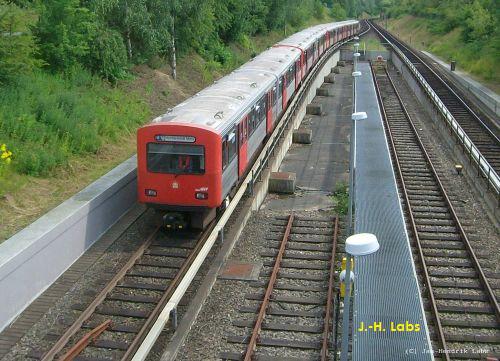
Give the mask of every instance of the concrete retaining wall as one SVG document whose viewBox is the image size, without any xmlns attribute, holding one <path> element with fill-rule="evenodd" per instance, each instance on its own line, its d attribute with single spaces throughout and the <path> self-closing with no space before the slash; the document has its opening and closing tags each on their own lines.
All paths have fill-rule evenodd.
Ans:
<svg viewBox="0 0 500 361">
<path fill-rule="evenodd" d="M 39 295 L 47 288 L 132 206 L 136 201 L 136 157 L 134 156 L 118 166 L 71 198 L 67 200 L 0 245 L 0 316 L 0 330 L 2 330 Z"/>
</svg>

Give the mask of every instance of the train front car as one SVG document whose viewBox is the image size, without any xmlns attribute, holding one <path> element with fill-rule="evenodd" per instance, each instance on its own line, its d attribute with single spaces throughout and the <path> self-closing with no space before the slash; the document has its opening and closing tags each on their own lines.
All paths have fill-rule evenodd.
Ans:
<svg viewBox="0 0 500 361">
<path fill-rule="evenodd" d="M 167 122 L 159 120 L 139 129 L 138 134 L 138 197 L 140 202 L 162 213 L 164 226 L 169 229 L 181 229 L 189 227 L 203 229 L 215 217 L 216 209 L 221 205 L 221 137 L 211 128 L 187 123 Z"/>
</svg>

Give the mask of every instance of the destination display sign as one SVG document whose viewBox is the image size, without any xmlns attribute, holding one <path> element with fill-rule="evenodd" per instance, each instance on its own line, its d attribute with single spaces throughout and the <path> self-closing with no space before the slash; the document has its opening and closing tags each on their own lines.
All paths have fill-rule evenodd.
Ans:
<svg viewBox="0 0 500 361">
<path fill-rule="evenodd" d="M 190 143 L 194 143 L 196 140 L 196 138 L 192 136 L 172 135 L 163 135 L 157 134 L 159 135 L 155 135 L 155 140 L 161 142 L 175 142 Z"/>
</svg>

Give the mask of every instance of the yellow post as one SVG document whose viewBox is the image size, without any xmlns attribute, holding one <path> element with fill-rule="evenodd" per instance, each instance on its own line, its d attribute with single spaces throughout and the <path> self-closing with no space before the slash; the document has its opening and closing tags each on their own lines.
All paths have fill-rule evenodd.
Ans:
<svg viewBox="0 0 500 361">
<path fill-rule="evenodd" d="M 345 297 L 345 284 L 344 280 L 341 279 L 340 289 L 340 293 L 341 297 Z M 347 261 L 346 257 L 343 257 L 342 259 L 341 266 L 341 270 L 344 274 L 345 276 L 346 266 L 346 261 Z M 355 259 L 351 258 L 351 279 L 353 278 L 354 274 L 353 275 L 354 267 L 354 260 Z M 352 286 L 350 289 L 350 295 L 352 295 Z"/>
</svg>

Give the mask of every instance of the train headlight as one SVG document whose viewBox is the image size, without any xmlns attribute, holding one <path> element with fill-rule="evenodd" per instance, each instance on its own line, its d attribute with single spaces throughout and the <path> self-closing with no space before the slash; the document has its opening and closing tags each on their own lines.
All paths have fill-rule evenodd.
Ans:
<svg viewBox="0 0 500 361">
<path fill-rule="evenodd" d="M 208 199 L 208 193 L 204 192 L 196 192 L 195 194 L 195 198 L 199 200 L 204 200 Z"/>
<path fill-rule="evenodd" d="M 153 189 L 145 189 L 145 195 L 151 197 L 156 197 L 157 195 L 157 191 Z"/>
</svg>

